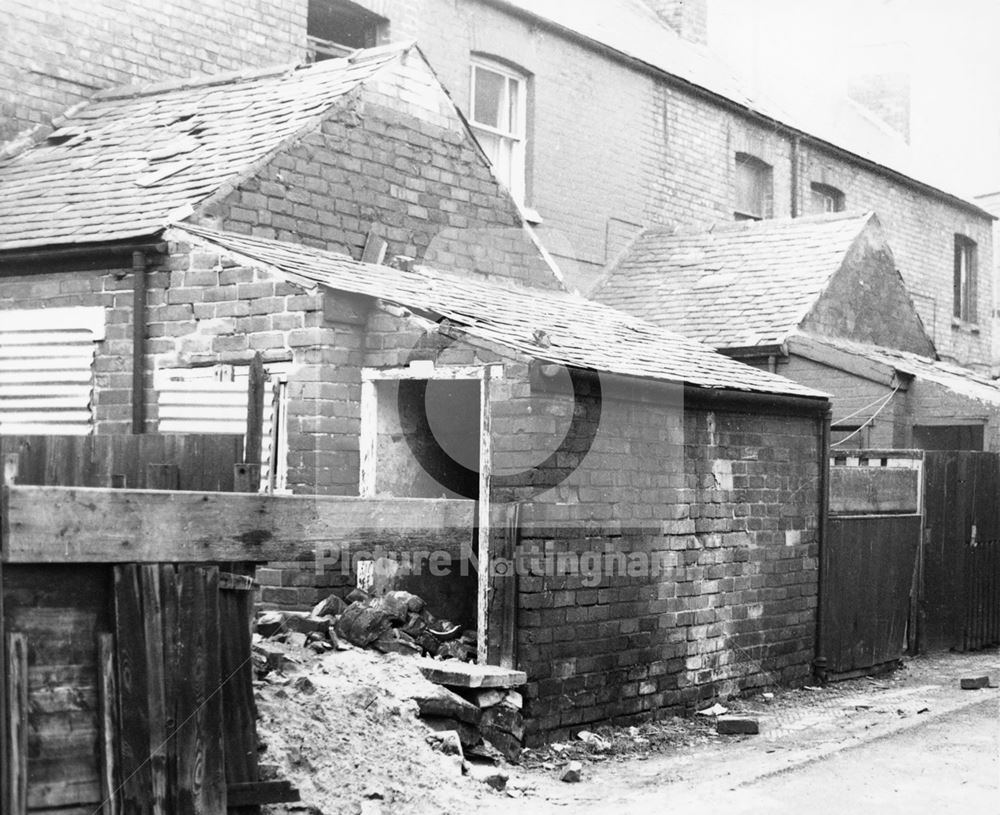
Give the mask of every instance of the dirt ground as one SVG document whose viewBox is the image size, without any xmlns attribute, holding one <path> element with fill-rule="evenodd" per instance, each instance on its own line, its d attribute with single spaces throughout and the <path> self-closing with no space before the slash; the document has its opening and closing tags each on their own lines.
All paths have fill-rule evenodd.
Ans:
<svg viewBox="0 0 1000 815">
<path fill-rule="evenodd" d="M 267 747 L 261 761 L 274 763 L 302 790 L 302 805 L 272 809 L 273 815 L 295 812 L 329 815 L 400 813 L 537 813 L 657 811 L 664 789 L 670 790 L 669 804 L 704 802 L 711 793 L 742 788 L 766 778 L 824 760 L 844 750 L 944 720 L 977 703 L 1000 700 L 999 690 L 963 691 L 957 687 L 961 676 L 987 673 L 1000 680 L 1000 650 L 974 654 L 944 654 L 906 660 L 903 667 L 889 676 L 866 678 L 813 689 L 770 689 L 771 698 L 761 694 L 722 702 L 731 711 L 757 715 L 762 730 L 758 736 L 718 736 L 712 717 L 670 718 L 636 727 L 593 729 L 596 737 L 525 751 L 519 766 L 503 766 L 510 779 L 505 790 L 497 791 L 462 773 L 460 762 L 432 749 L 408 693 L 424 680 L 405 657 L 355 650 L 308 658 L 308 670 L 290 671 L 258 685 L 259 728 Z M 562 770 L 573 760 L 583 763 L 582 782 L 570 784 L 559 780 Z"/>
</svg>

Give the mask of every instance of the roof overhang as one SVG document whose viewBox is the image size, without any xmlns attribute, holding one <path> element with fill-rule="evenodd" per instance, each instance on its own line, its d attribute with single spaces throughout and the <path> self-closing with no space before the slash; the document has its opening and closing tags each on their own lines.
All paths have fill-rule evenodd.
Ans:
<svg viewBox="0 0 1000 815">
<path fill-rule="evenodd" d="M 156 233 L 117 241 L 86 243 L 70 245 L 42 246 L 25 249 L 0 250 L 0 273 L 17 268 L 45 265 L 97 262 L 113 258 L 128 258 L 136 251 L 162 253 L 167 251 L 168 245 Z"/>
<path fill-rule="evenodd" d="M 833 346 L 803 334 L 795 334 L 786 341 L 789 355 L 798 356 L 816 363 L 840 370 L 887 387 L 906 391 L 915 377 L 910 374 L 878 360 L 872 359 L 857 351 L 857 353 Z"/>
</svg>

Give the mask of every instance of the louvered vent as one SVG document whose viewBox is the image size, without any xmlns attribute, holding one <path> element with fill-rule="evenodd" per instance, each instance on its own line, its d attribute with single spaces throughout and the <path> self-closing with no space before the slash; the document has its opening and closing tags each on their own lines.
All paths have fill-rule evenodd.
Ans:
<svg viewBox="0 0 1000 815">
<path fill-rule="evenodd" d="M 223 365 L 211 367 L 187 369 L 161 369 L 156 376 L 159 433 L 197 433 L 245 435 L 247 418 L 248 367 Z M 268 366 L 270 387 L 266 388 L 263 401 L 262 484 L 266 485 L 270 479 L 271 450 L 275 433 L 275 414 L 281 415 L 287 366 Z M 279 465 L 275 474 L 275 490 L 284 489 L 284 456 L 279 454 L 285 446 L 282 422 L 279 417 L 278 439 Z"/>
<path fill-rule="evenodd" d="M 87 435 L 93 431 L 92 413 L 93 369 L 96 342 L 104 339 L 105 309 L 81 307 L 9 311 L 0 311 L 0 435 Z"/>
</svg>

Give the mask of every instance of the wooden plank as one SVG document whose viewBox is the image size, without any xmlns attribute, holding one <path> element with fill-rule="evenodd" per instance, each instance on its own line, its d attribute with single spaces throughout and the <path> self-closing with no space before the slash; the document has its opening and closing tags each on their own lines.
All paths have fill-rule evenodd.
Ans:
<svg viewBox="0 0 1000 815">
<path fill-rule="evenodd" d="M 237 807 L 247 807 L 274 803 L 295 802 L 300 800 L 300 794 L 288 780 L 264 781 L 237 783 L 228 784 L 228 801 L 230 809 Z"/>
<path fill-rule="evenodd" d="M 150 768 L 151 784 L 148 792 L 153 815 L 168 815 L 168 803 L 167 743 L 168 739 L 166 694 L 167 686 L 165 659 L 165 630 L 169 632 L 169 626 L 165 625 L 165 617 L 160 570 L 171 568 L 148 564 L 140 567 L 140 580 L 143 614 L 141 618 L 144 627 L 145 639 L 146 677 L 149 743 L 148 763 Z"/>
<path fill-rule="evenodd" d="M 490 628 L 488 636 L 489 647 L 488 664 L 509 668 L 515 668 L 516 618 L 518 595 L 518 577 L 514 561 L 520 536 L 520 504 L 512 503 L 503 507 L 503 523 L 494 535 L 492 556 L 493 560 L 490 566 L 489 620 Z"/>
<path fill-rule="evenodd" d="M 253 671 L 251 659 L 251 628 L 254 611 L 254 598 L 252 592 L 245 591 L 223 590 L 220 574 L 219 611 L 220 629 L 226 632 L 220 642 L 220 650 L 222 685 L 222 704 L 225 715 L 225 776 L 228 785 L 257 782 L 259 778 L 258 755 L 256 729 L 256 709 L 253 691 Z M 253 575 L 244 575 L 252 584 Z"/>
<path fill-rule="evenodd" d="M 118 732 L 116 702 L 117 694 L 114 655 L 115 651 L 113 634 L 103 633 L 98 636 L 99 680 L 98 689 L 100 733 L 101 804 L 101 815 L 119 815 L 118 797 L 116 779 L 116 768 L 115 739 Z"/>
<path fill-rule="evenodd" d="M 183 565 L 178 568 L 178 641 L 181 645 L 179 659 L 176 665 L 176 684 L 175 715 L 178 727 L 174 743 L 177 758 L 176 811 L 198 815 L 224 815 L 226 808 L 226 793 L 223 748 L 222 697 L 218 691 L 221 682 L 219 656 L 220 642 L 217 568 Z"/>
<path fill-rule="evenodd" d="M 246 446 L 244 454 L 244 463 L 261 465 L 261 459 L 263 432 L 263 404 L 265 388 L 267 383 L 267 372 L 265 371 L 261 354 L 257 352 L 250 364 L 248 371 Z"/>
<path fill-rule="evenodd" d="M 26 634 L 18 633 L 7 633 L 5 641 L 7 680 L 6 687 L 6 704 L 3 712 L 7 721 L 7 730 L 3 756 L 3 783 L 5 812 L 11 815 L 26 815 L 28 804 L 28 742 L 29 738 L 28 673 L 28 646 Z"/>
<path fill-rule="evenodd" d="M 23 436 L 17 437 L 0 437 L 0 451 L 22 453 L 22 484 L 70 486 L 105 487 L 111 484 L 113 475 L 124 476 L 124 487 L 143 488 L 146 484 L 146 465 L 152 463 L 176 464 L 180 474 L 180 486 L 185 489 L 212 491 L 232 491 L 232 465 L 243 458 L 243 439 L 236 435 L 144 434 L 140 436 L 124 435 L 69 437 Z"/>
<path fill-rule="evenodd" d="M 914 469 L 871 467 L 836 467 L 830 468 L 830 512 L 836 514 L 913 513 L 917 511 L 919 502 L 919 472 Z"/>
<path fill-rule="evenodd" d="M 242 493 L 251 493 L 258 492 L 261 479 L 261 464 L 239 463 L 233 466 L 233 477 L 234 491 Z"/>
<path fill-rule="evenodd" d="M 0 463 L 0 765 L 0 807 L 5 807 L 11 782 L 8 776 L 6 754 L 8 735 L 8 671 L 6 622 L 7 586 L 7 579 L 3 562 L 8 545 L 8 508 L 7 503 L 8 487 L 13 485 L 16 481 L 20 459 L 18 454 L 5 452 Z"/>
<path fill-rule="evenodd" d="M 118 669 L 118 720 L 120 724 L 118 762 L 121 769 L 120 799 L 122 811 L 131 815 L 151 815 L 152 807 L 149 793 L 152 785 L 152 775 L 147 760 L 150 742 L 147 682 L 146 648 L 144 628 L 135 622 L 143 619 L 142 597 L 140 589 L 140 567 L 130 564 L 115 567 L 114 574 L 116 660 Z"/>
<path fill-rule="evenodd" d="M 146 467 L 145 489 L 180 490 L 180 470 L 176 464 L 162 463 L 148 463 Z"/>
<path fill-rule="evenodd" d="M 387 551 L 447 551 L 456 559 L 467 550 L 472 527 L 473 501 L 411 498 L 366 499 L 334 496 L 274 496 L 247 494 L 147 491 L 21 486 L 7 487 L 9 530 L 4 558 L 11 563 L 294 561 L 313 558 L 317 553 L 366 551 L 380 546 Z"/>
</svg>

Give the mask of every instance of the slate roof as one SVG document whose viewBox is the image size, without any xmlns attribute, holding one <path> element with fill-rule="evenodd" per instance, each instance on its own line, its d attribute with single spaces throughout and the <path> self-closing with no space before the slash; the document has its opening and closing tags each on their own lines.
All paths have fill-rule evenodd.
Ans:
<svg viewBox="0 0 1000 815">
<path fill-rule="evenodd" d="M 748 90 L 745 83 L 708 47 L 687 41 L 661 19 L 641 0 L 519 0 L 489 0 L 494 4 L 514 9 L 549 22 L 560 28 L 604 46 L 804 134 L 838 147 L 938 191 L 972 209 L 983 210 L 966 191 L 956 190 L 951 179 L 937 177 L 936 167 L 915 166 L 912 152 L 901 139 L 889 136 L 860 105 L 848 99 L 831 100 L 796 99 L 794 104 Z"/>
<path fill-rule="evenodd" d="M 408 44 L 359 51 L 348 58 L 323 61 L 297 70 L 289 66 L 246 74 L 231 74 L 184 83 L 123 88 L 98 93 L 93 100 L 66 117 L 61 126 L 38 145 L 0 161 L 0 250 L 53 245 L 111 241 L 149 235 L 162 228 L 171 214 L 200 203 L 227 185 L 241 179 L 291 138 L 313 123 L 344 95 L 402 54 Z"/>
<path fill-rule="evenodd" d="M 689 384 L 699 387 L 818 398 L 826 398 L 821 392 L 726 358 L 703 345 L 610 308 L 567 293 L 522 288 L 420 267 L 411 271 L 366 264 L 348 257 L 303 246 L 182 224 L 168 231 L 167 238 L 218 248 L 247 264 L 267 268 L 296 280 L 379 299 L 449 322 L 467 335 L 515 350 L 537 359 L 610 373 Z"/>
<path fill-rule="evenodd" d="M 990 404 L 1000 405 L 1000 383 L 961 366 L 899 350 L 865 344 L 839 338 L 832 338 L 809 333 L 800 335 L 810 343 L 824 345 L 860 357 L 884 364 L 903 374 L 943 386 L 955 393 Z"/>
<path fill-rule="evenodd" d="M 841 265 L 850 246 L 870 222 L 878 223 L 873 213 L 842 213 L 804 218 L 724 223 L 707 232 L 676 234 L 665 228 L 646 229 L 634 242 L 594 294 L 594 299 L 717 348 L 730 348 L 778 344 L 799 325 Z"/>
</svg>

